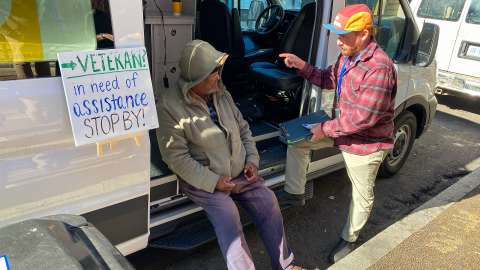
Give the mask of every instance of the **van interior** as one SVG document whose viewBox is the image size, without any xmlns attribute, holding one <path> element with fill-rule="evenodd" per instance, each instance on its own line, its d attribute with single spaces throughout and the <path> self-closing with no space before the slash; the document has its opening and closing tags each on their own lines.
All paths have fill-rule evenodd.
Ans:
<svg viewBox="0 0 480 270">
<path fill-rule="evenodd" d="M 264 177 L 271 188 L 279 187 L 281 182 L 275 182 L 276 176 L 282 175 L 285 169 L 287 145 L 280 140 L 279 123 L 296 118 L 307 109 L 306 81 L 293 69 L 287 68 L 278 56 L 282 51 L 295 54 L 303 59 L 309 59 L 310 55 L 317 5 L 314 0 L 258 0 L 238 1 L 238 7 L 234 7 L 233 1 L 209 0 L 200 1 L 183 1 L 183 15 L 190 15 L 193 19 L 192 39 L 200 39 L 208 42 L 218 50 L 230 54 L 221 72 L 222 80 L 242 114 L 249 124 L 260 155 L 260 164 L 259 173 Z M 203 212 L 195 212 L 186 196 L 180 193 L 178 184 L 168 167 L 162 160 L 154 130 L 150 130 L 151 150 L 150 233 L 150 246 L 171 249 L 188 249 L 201 243 L 214 239 L 215 235 Z M 174 28 L 180 29 L 179 25 L 162 24 L 170 19 L 176 23 L 182 24 L 182 16 L 176 17 L 171 15 L 171 7 L 169 1 L 148 0 L 145 6 L 145 42 L 150 58 L 163 58 L 160 65 L 151 65 L 152 79 L 154 83 L 154 91 L 161 91 L 171 83 L 171 68 L 167 58 L 176 53 L 167 48 L 167 56 L 164 51 L 155 52 L 155 46 L 164 48 L 166 43 L 158 35 L 168 36 Z M 182 236 L 182 231 L 188 231 L 190 236 L 194 230 L 199 232 L 196 240 Z M 310 181 L 306 188 L 307 198 L 313 196 L 313 186 Z M 183 217 L 166 224 L 162 221 L 176 215 Z M 162 71 L 162 65 L 167 67 L 167 74 Z M 149 63 L 155 63 L 159 59 L 149 59 Z M 194 213 L 187 216 L 183 214 L 190 211 Z M 247 224 L 248 218 L 241 218 Z M 285 2 L 292 3 L 285 6 Z"/>
<path fill-rule="evenodd" d="M 250 1 L 250 9 L 234 8 L 219 0 L 205 0 L 196 2 L 194 38 L 205 40 L 211 44 L 218 50 L 230 54 L 222 71 L 222 80 L 228 90 L 232 95 L 238 107 L 249 124 L 261 156 L 260 170 L 264 176 L 273 173 L 278 173 L 283 170 L 286 156 L 286 145 L 280 141 L 278 127 L 279 123 L 298 117 L 302 106 L 304 79 L 297 74 L 296 70 L 287 68 L 277 54 L 283 52 L 293 53 L 304 59 L 308 59 L 312 40 L 316 9 L 315 1 L 297 1 L 302 5 L 296 10 L 284 9 L 280 4 L 273 1 L 255 14 L 254 19 L 243 19 L 249 16 L 252 17 L 252 5 L 256 2 L 263 3 L 258 0 Z M 163 162 L 158 147 L 154 129 L 150 132 L 151 148 L 151 178 L 153 179 L 167 175 L 171 173 Z M 164 14 L 159 3 L 153 5 L 160 12 Z M 146 37 L 152 36 L 147 32 Z"/>
</svg>

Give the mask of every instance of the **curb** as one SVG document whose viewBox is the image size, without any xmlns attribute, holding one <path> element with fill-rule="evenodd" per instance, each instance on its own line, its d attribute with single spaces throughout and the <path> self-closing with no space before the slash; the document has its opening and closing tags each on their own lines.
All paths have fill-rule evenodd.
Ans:
<svg viewBox="0 0 480 270">
<path fill-rule="evenodd" d="M 398 221 L 381 232 L 335 264 L 328 268 L 332 270 L 343 269 L 367 269 L 387 254 L 411 235 L 421 229 L 453 204 L 461 199 L 471 191 L 480 185 L 480 167 L 474 171 L 463 177 L 454 184 L 413 211 L 409 215 Z"/>
</svg>

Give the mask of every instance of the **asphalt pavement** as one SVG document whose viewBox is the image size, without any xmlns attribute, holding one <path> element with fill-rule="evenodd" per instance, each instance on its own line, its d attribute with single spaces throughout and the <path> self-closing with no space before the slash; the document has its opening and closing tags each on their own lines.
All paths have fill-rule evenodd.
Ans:
<svg viewBox="0 0 480 270">
<path fill-rule="evenodd" d="M 441 214 L 423 228 L 412 235 L 369 268 L 370 270 L 394 269 L 480 269 L 480 188 L 478 187 L 461 200 L 448 208 Z M 477 185 L 480 173 L 476 173 Z"/>
<path fill-rule="evenodd" d="M 371 270 L 398 269 L 479 269 L 480 261 L 480 168 L 476 169 L 410 213 L 402 219 L 378 234 L 328 269 L 334 270 L 367 269 Z"/>
<path fill-rule="evenodd" d="M 454 183 L 479 165 L 480 149 L 480 112 L 479 99 L 473 100 L 467 97 L 439 96 L 439 104 L 435 118 L 429 130 L 416 142 L 408 160 L 398 174 L 389 179 L 377 179 L 375 190 L 376 198 L 372 215 L 359 238 L 360 243 L 365 242 L 421 205 Z M 288 241 L 295 254 L 296 262 L 304 267 L 328 268 L 327 254 L 337 241 L 347 213 L 351 188 L 345 170 L 341 170 L 315 180 L 315 197 L 308 201 L 305 207 L 287 209 L 283 213 Z M 172 251 L 149 248 L 127 257 L 137 269 L 227 269 L 216 242 L 212 242 L 189 252 Z M 253 225 L 243 229 L 257 269 L 270 269 L 269 257 Z"/>
</svg>

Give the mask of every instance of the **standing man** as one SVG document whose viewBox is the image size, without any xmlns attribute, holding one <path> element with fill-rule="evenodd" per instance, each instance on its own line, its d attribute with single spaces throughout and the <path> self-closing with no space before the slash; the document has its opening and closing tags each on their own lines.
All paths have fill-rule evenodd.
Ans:
<svg viewBox="0 0 480 270">
<path fill-rule="evenodd" d="M 323 26 L 338 35 L 337 44 L 340 48 L 341 54 L 335 64 L 324 70 L 317 69 L 296 56 L 288 53 L 280 54 L 288 67 L 299 69 L 299 73 L 313 84 L 325 89 L 336 89 L 335 119 L 316 125 L 312 130 L 313 135 L 311 141 L 315 142 L 324 137 L 333 138 L 337 147 L 341 150 L 352 186 L 352 196 L 348 217 L 339 241 L 328 258 L 334 263 L 351 252 L 361 230 L 368 220 L 373 205 L 375 180 L 379 167 L 393 145 L 394 115 L 394 103 L 396 91 L 396 74 L 393 62 L 374 40 L 372 11 L 364 3 L 343 7 L 336 16 L 333 24 L 327 24 Z M 314 144 L 307 147 L 301 146 L 288 148 L 287 155 L 286 183 L 284 192 L 279 197 L 280 205 L 305 205 L 304 197 L 307 167 L 310 161 L 310 150 Z"/>
</svg>

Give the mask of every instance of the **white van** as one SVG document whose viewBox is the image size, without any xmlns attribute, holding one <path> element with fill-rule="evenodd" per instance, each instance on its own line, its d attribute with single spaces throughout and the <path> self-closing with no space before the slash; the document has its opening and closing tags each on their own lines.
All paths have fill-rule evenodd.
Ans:
<svg viewBox="0 0 480 270">
<path fill-rule="evenodd" d="M 476 0 L 412 0 L 410 4 L 415 15 L 415 19 L 421 28 L 425 22 L 437 24 L 441 28 L 436 57 L 438 72 L 438 86 L 441 91 L 444 90 L 467 94 L 473 96 L 480 97 L 480 71 L 479 67 L 480 61 L 480 1 Z"/>
<path fill-rule="evenodd" d="M 153 130 L 132 138 L 124 137 L 102 144 L 75 147 L 56 56 L 57 52 L 143 46 L 147 46 L 155 94 L 162 91 L 175 81 L 179 74 L 177 62 L 183 45 L 196 36 L 206 40 L 232 54 L 223 74 L 225 82 L 251 126 L 261 157 L 260 173 L 272 189 L 279 189 L 284 181 L 286 147 L 279 139 L 278 123 L 314 111 L 325 109 L 326 97 L 321 89 L 314 87 L 276 60 L 279 51 L 288 51 L 300 55 L 319 68 L 324 68 L 335 60 L 339 53 L 334 36 L 322 27 L 346 2 L 329 0 L 306 1 L 296 0 L 231 0 L 224 2 L 213 0 L 196 1 L 184 0 L 182 15 L 172 16 L 170 1 L 94 0 L 9 0 L 0 3 L 0 226 L 31 218 L 64 213 L 82 215 L 99 229 L 124 254 L 129 254 L 150 245 L 164 248 L 187 249 L 213 239 L 214 234 L 202 210 L 179 192 L 177 179 L 162 161 Z M 374 10 L 379 32 L 377 38 L 380 44 L 395 61 L 399 76 L 396 103 L 395 147 L 383 165 L 382 171 L 386 176 L 396 173 L 406 160 L 415 140 L 427 129 L 435 113 L 437 102 L 434 95 L 435 73 L 434 57 L 438 28 L 425 24 L 422 34 L 418 30 L 407 0 L 379 0 L 351 1 L 346 4 L 365 2 Z M 343 167 L 343 160 L 338 150 L 332 147 L 313 152 L 308 177 L 312 179 Z M 250 12 L 249 7 L 259 7 L 260 1 L 267 10 Z M 257 18 L 252 26 L 248 12 Z M 307 189 L 311 197 L 313 184 L 309 182 Z M 108 41 L 113 33 L 114 41 Z"/>
</svg>

